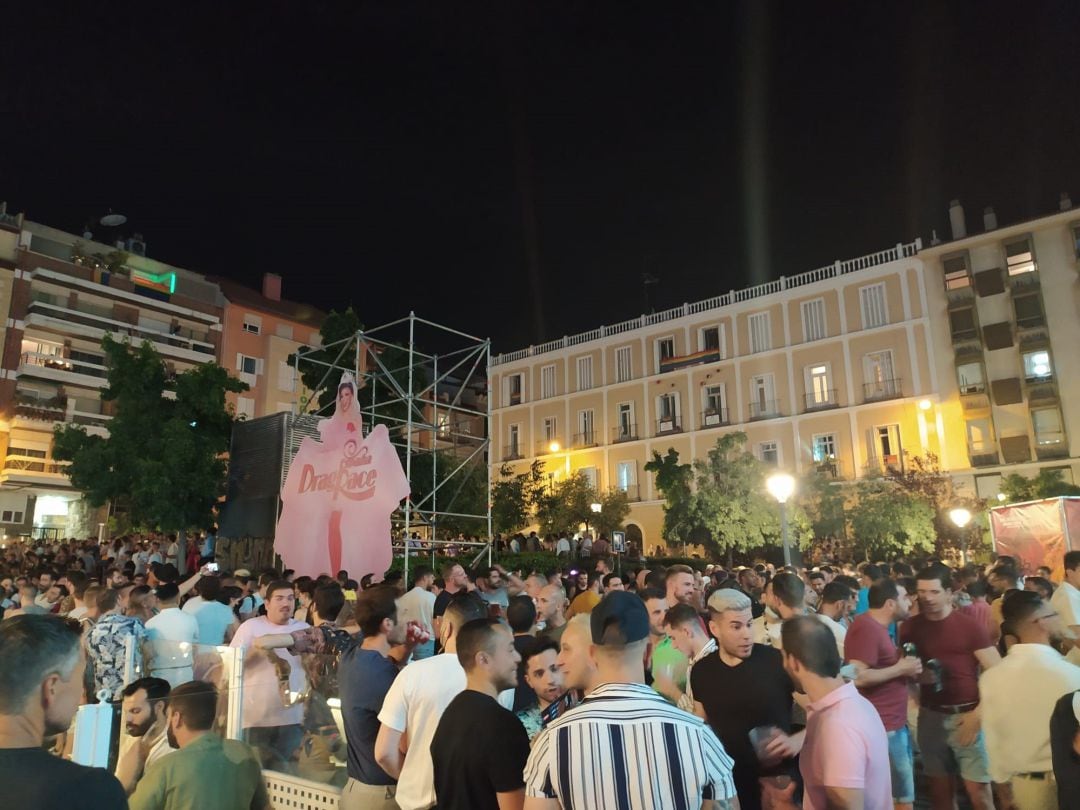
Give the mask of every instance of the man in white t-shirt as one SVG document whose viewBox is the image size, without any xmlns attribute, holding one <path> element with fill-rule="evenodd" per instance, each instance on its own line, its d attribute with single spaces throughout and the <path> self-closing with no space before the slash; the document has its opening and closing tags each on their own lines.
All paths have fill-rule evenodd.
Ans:
<svg viewBox="0 0 1080 810">
<path fill-rule="evenodd" d="M 150 544 L 150 550 L 148 554 L 148 565 L 164 563 L 164 559 L 160 549 L 160 545 L 156 540 Z"/>
<path fill-rule="evenodd" d="M 194 617 L 199 627 L 199 638 L 201 644 L 209 646 L 221 645 L 236 632 L 239 622 L 232 610 L 219 600 L 222 588 L 220 578 L 216 576 L 204 576 L 199 579 L 195 586 L 198 595 L 187 601 L 182 608 L 184 612 Z"/>
<path fill-rule="evenodd" d="M 825 585 L 820 595 L 817 617 L 828 626 L 836 641 L 838 650 L 842 659 L 844 655 L 844 646 L 847 629 L 845 625 L 853 593 L 851 589 L 842 583 L 833 581 Z"/>
<path fill-rule="evenodd" d="M 570 555 L 571 548 L 569 539 L 564 535 L 562 535 L 557 542 L 556 547 L 556 552 L 557 556 Z"/>
<path fill-rule="evenodd" d="M 173 565 L 179 567 L 178 559 L 179 555 L 179 546 L 174 535 L 170 535 L 168 539 L 168 545 L 166 551 L 166 557 L 165 562 Z"/>
<path fill-rule="evenodd" d="M 146 575 L 148 567 L 150 562 L 149 553 L 146 549 L 145 545 L 140 545 L 134 553 L 132 557 L 135 567 L 134 571 L 135 575 Z"/>
<path fill-rule="evenodd" d="M 302 741 L 303 697 L 307 687 L 307 680 L 298 655 L 291 651 L 298 635 L 303 636 L 310 624 L 294 620 L 295 597 L 291 583 L 279 579 L 266 587 L 266 615 L 253 617 L 242 623 L 233 636 L 230 646 L 245 649 L 243 677 L 243 725 L 248 743 L 259 749 L 264 768 L 283 771 Z"/>
<path fill-rule="evenodd" d="M 397 676 L 386 695 L 378 719 L 381 725 L 376 739 L 374 751 L 379 766 L 398 782 L 395 798 L 401 810 L 426 810 L 435 806 L 434 770 L 430 749 L 433 737 L 446 706 L 466 687 L 466 676 L 456 654 L 456 637 L 461 628 L 470 620 L 487 617 L 486 605 L 476 595 L 465 593 L 451 601 L 442 617 L 441 626 L 443 654 L 410 664 Z M 514 689 L 499 694 L 499 703 L 509 710 L 512 706 Z M 400 745 L 407 734 L 407 750 L 402 754 Z"/>
<path fill-rule="evenodd" d="M 1080 550 L 1066 552 L 1064 562 L 1064 575 L 1063 580 L 1054 593 L 1050 600 L 1051 605 L 1061 617 L 1064 624 L 1070 628 L 1076 637 L 1080 639 Z"/>
<path fill-rule="evenodd" d="M 436 596 L 429 590 L 434 582 L 434 572 L 428 565 L 418 565 L 415 570 L 414 587 L 397 600 L 398 622 L 416 621 L 432 636 L 428 642 L 416 646 L 413 651 L 413 660 L 420 660 L 431 657 L 434 653 L 434 635 L 433 614 Z"/>
<path fill-rule="evenodd" d="M 175 583 L 167 582 L 158 586 L 155 591 L 160 610 L 158 614 L 146 622 L 147 635 L 152 644 L 151 676 L 167 680 L 172 688 L 193 679 L 193 645 L 199 642 L 200 637 L 198 624 L 195 618 L 179 609 L 179 588 Z"/>
</svg>

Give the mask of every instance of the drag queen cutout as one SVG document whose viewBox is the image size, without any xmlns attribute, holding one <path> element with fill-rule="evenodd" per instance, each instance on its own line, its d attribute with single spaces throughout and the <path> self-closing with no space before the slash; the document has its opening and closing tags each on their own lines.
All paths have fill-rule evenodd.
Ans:
<svg viewBox="0 0 1080 810">
<path fill-rule="evenodd" d="M 280 496 L 283 504 L 273 546 L 287 567 L 314 577 L 324 572 L 334 576 L 341 569 L 347 570 L 351 578 L 358 579 L 371 572 L 380 578 L 392 562 L 390 515 L 411 490 L 385 425 L 378 425 L 364 438 L 355 380 L 347 371 L 340 381 L 333 415 L 318 424 L 321 442 L 305 437 L 293 461 Z"/>
</svg>

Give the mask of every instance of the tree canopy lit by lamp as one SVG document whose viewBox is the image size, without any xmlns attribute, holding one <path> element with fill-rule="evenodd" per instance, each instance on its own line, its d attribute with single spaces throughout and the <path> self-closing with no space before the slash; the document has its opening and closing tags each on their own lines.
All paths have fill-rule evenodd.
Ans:
<svg viewBox="0 0 1080 810">
<path fill-rule="evenodd" d="M 967 565 L 967 538 L 965 529 L 972 520 L 972 514 L 968 509 L 961 507 L 950 509 L 948 515 L 951 521 L 959 530 L 961 542 L 961 561 L 963 565 Z"/>
<path fill-rule="evenodd" d="M 785 566 L 791 566 L 791 555 L 786 503 L 795 491 L 795 479 L 787 473 L 778 472 L 769 476 L 766 480 L 766 487 L 771 496 L 777 500 L 780 505 L 781 527 L 781 535 L 783 547 Z"/>
</svg>

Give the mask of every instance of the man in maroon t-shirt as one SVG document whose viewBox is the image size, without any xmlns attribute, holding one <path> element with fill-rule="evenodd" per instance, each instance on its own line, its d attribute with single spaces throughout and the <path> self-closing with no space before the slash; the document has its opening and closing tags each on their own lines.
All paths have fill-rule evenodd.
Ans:
<svg viewBox="0 0 1080 810">
<path fill-rule="evenodd" d="M 893 623 L 909 618 L 910 600 L 903 586 L 889 579 L 882 579 L 872 585 L 868 592 L 868 611 L 856 617 L 845 637 L 845 659 L 857 672 L 856 686 L 875 708 L 880 716 L 888 736 L 894 810 L 910 810 L 913 806 L 915 791 L 912 750 L 907 724 L 908 679 L 922 674 L 922 662 L 916 657 L 903 657 L 890 637 L 888 629 Z"/>
<path fill-rule="evenodd" d="M 989 637 L 987 628 L 970 615 L 953 609 L 950 570 L 942 564 L 934 564 L 919 572 L 916 578 L 920 613 L 900 626 L 900 643 L 913 643 L 924 666 L 921 683 L 918 741 L 925 771 L 930 781 L 931 806 L 936 810 L 950 810 L 954 807 L 955 779 L 958 773 L 975 810 L 992 810 L 994 806 L 986 751 L 980 726 L 978 678 L 980 668 L 987 669 L 1002 660 Z"/>
</svg>

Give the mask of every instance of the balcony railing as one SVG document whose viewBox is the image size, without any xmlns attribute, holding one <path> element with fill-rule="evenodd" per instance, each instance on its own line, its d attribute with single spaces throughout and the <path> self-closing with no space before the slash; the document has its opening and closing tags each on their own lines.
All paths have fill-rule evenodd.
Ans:
<svg viewBox="0 0 1080 810">
<path fill-rule="evenodd" d="M 619 487 L 622 490 L 627 494 L 627 497 L 630 502 L 637 502 L 641 500 L 640 491 L 640 485 L 635 483 Z"/>
<path fill-rule="evenodd" d="M 520 446 L 515 444 L 516 445 L 510 445 L 503 448 L 502 459 L 505 462 L 522 459 L 524 457 Z"/>
<path fill-rule="evenodd" d="M 629 441 L 633 441 L 639 439 L 638 426 L 635 424 L 621 424 L 616 426 L 612 430 L 612 442 L 616 443 Z"/>
<path fill-rule="evenodd" d="M 868 402 L 879 401 L 902 397 L 902 387 L 900 378 L 881 380 L 864 384 L 864 400 Z"/>
<path fill-rule="evenodd" d="M 113 313 L 101 307 L 97 307 L 87 304 L 81 304 L 75 309 L 53 302 L 53 297 L 37 293 L 32 298 L 29 308 L 29 315 L 38 315 L 101 330 L 138 339 L 143 339 L 169 346 L 207 355 L 215 355 L 215 350 L 212 344 L 203 339 L 210 336 L 200 334 L 196 338 L 191 329 L 179 328 L 172 332 L 164 332 L 114 319 Z M 185 331 L 192 336 L 184 336 Z"/>
<path fill-rule="evenodd" d="M 837 389 L 830 389 L 826 391 L 816 391 L 805 394 L 805 408 L 806 412 L 834 408 L 838 407 Z"/>
<path fill-rule="evenodd" d="M 55 371 L 75 373 L 104 379 L 107 375 L 107 370 L 104 365 L 94 364 L 79 360 L 59 356 L 33 352 L 28 352 L 21 355 L 20 360 L 21 365 L 37 367 Z"/>
<path fill-rule="evenodd" d="M 755 400 L 750 402 L 750 417 L 751 421 L 774 418 L 780 416 L 780 405 L 778 400 Z"/>
<path fill-rule="evenodd" d="M 972 467 L 994 466 L 1000 463 L 998 450 L 996 442 L 990 441 L 982 441 L 978 442 L 969 443 L 968 448 L 969 457 Z"/>
<path fill-rule="evenodd" d="M 701 415 L 701 429 L 707 429 L 726 425 L 730 424 L 727 408 L 704 410 Z"/>
<path fill-rule="evenodd" d="M 1039 460 L 1069 458 L 1069 449 L 1065 434 L 1061 432 L 1049 432 L 1047 433 L 1036 433 L 1035 438 L 1035 447 L 1036 455 Z"/>
<path fill-rule="evenodd" d="M 535 455 L 539 456 L 557 453 L 565 449 L 562 443 L 557 439 L 545 439 L 537 441 Z"/>
<path fill-rule="evenodd" d="M 819 460 L 810 459 L 810 463 L 815 472 L 828 478 L 834 480 L 845 480 L 847 477 L 843 462 L 834 456 Z"/>
<path fill-rule="evenodd" d="M 597 436 L 595 430 L 574 434 L 572 444 L 573 448 L 586 448 L 598 446 Z"/>
<path fill-rule="evenodd" d="M 655 425 L 655 435 L 659 436 L 682 432 L 682 426 L 680 416 L 674 415 L 673 416 L 665 417 L 658 420 Z"/>
<path fill-rule="evenodd" d="M 49 422 L 64 421 L 66 416 L 66 403 L 57 403 L 46 400 L 38 402 L 17 402 L 14 409 L 15 416 L 32 420 Z"/>
<path fill-rule="evenodd" d="M 10 454 L 5 457 L 3 466 L 4 472 L 34 472 L 58 475 L 65 474 L 65 465 L 58 464 L 50 460 L 16 454 Z"/>
<path fill-rule="evenodd" d="M 870 456 L 867 458 L 866 471 L 871 474 L 878 473 L 884 473 L 890 470 L 898 470 L 902 471 L 903 467 L 901 455 L 895 454 L 890 454 L 879 456 Z"/>
</svg>

